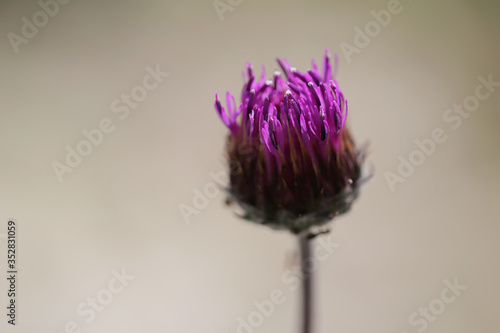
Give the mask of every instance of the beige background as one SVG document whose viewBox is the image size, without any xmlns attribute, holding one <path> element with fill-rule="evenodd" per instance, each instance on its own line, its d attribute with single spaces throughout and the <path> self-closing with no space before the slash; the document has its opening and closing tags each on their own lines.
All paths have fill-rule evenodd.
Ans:
<svg viewBox="0 0 500 333">
<path fill-rule="evenodd" d="M 21 33 L 23 15 L 30 19 L 40 8 L 35 1 L 1 1 L 0 6 L 0 162 L 0 235 L 10 217 L 19 223 L 19 290 L 18 327 L 7 327 L 2 309 L 0 331 L 62 333 L 67 322 L 75 321 L 84 332 L 236 332 L 237 316 L 247 317 L 255 308 L 252 301 L 267 299 L 274 288 L 286 291 L 286 300 L 255 332 L 297 332 L 299 292 L 291 292 L 281 278 L 295 252 L 295 239 L 285 232 L 276 232 L 237 219 L 224 205 L 222 192 L 186 224 L 179 211 L 179 204 L 192 205 L 194 191 L 212 182 L 209 173 L 224 170 L 222 147 L 226 131 L 213 109 L 214 91 L 240 93 L 243 64 L 252 61 L 258 74 L 263 63 L 272 74 L 275 56 L 286 57 L 296 68 L 307 69 L 312 58 L 320 60 L 325 46 L 338 53 L 342 42 L 353 44 L 355 26 L 363 28 L 372 19 L 369 11 L 387 8 L 387 1 L 244 1 L 220 20 L 211 1 L 73 1 L 60 7 L 60 11 L 15 53 L 7 37 L 8 32 Z M 317 269 L 317 332 L 418 332 L 407 321 L 411 314 L 440 296 L 444 279 L 457 280 L 468 287 L 428 328 L 425 332 L 497 332 L 500 325 L 498 299 L 500 295 L 499 242 L 499 88 L 455 131 L 442 119 L 445 111 L 475 91 L 478 76 L 491 74 L 500 82 L 500 7 L 497 1 L 402 1 L 403 10 L 350 62 L 340 53 L 339 82 L 350 104 L 349 123 L 358 142 L 371 141 L 369 161 L 377 171 L 350 213 L 335 222 L 333 240 L 341 246 Z M 82 163 L 59 182 L 50 164 L 54 161 L 64 163 L 66 145 L 74 147 L 83 139 L 82 130 L 95 128 L 103 117 L 111 119 L 115 127 Z M 427 138 L 439 126 L 449 138 L 392 193 L 383 174 L 397 171 L 399 154 L 406 157 L 416 148 L 414 140 Z M 171 73 L 124 121 L 111 111 L 111 102 L 142 82 L 147 65 Z M 114 270 L 123 268 L 136 278 L 88 324 L 75 311 L 78 305 L 106 288 Z M 7 304 L 5 278 L 1 278 L 0 304 Z M 1 259 L 0 268 L 5 272 L 5 259 Z"/>
</svg>

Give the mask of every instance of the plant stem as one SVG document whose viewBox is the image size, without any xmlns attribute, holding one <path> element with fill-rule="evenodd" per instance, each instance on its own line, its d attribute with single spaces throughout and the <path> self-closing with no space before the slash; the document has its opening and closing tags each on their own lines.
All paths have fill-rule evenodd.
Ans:
<svg viewBox="0 0 500 333">
<path fill-rule="evenodd" d="M 302 276 L 302 291 L 303 295 L 302 312 L 303 312 L 302 333 L 312 333 L 312 311 L 313 283 L 311 267 L 307 265 L 311 265 L 311 253 L 312 241 L 307 234 L 299 235 L 300 253 L 300 264 Z"/>
</svg>

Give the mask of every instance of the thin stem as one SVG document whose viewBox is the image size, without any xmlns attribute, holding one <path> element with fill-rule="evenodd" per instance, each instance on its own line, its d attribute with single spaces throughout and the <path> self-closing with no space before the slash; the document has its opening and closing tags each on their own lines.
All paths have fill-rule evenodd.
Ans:
<svg viewBox="0 0 500 333">
<path fill-rule="evenodd" d="M 302 333 L 312 333 L 312 309 L 313 287 L 313 282 L 311 269 L 310 264 L 312 241 L 306 233 L 305 235 L 299 235 L 300 251 L 300 264 L 302 275 L 302 287 L 303 299 L 302 310 L 303 314 Z"/>
</svg>

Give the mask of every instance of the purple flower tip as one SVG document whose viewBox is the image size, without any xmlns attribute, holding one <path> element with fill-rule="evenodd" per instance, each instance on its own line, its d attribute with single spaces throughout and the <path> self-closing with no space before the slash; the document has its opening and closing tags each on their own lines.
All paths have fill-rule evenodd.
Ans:
<svg viewBox="0 0 500 333">
<path fill-rule="evenodd" d="M 245 209 L 245 218 L 278 228 L 285 228 L 297 233 L 306 231 L 315 225 L 322 225 L 335 216 L 348 210 L 357 193 L 357 184 L 361 177 L 361 167 L 364 157 L 363 151 L 357 150 L 345 125 L 348 109 L 348 104 L 335 79 L 338 59 L 335 54 L 333 71 L 329 52 L 326 48 L 323 64 L 323 72 L 319 73 L 318 67 L 313 61 L 312 68 L 303 73 L 293 67 L 284 59 L 276 59 L 282 72 L 275 71 L 272 80 L 266 80 L 264 67 L 261 79 L 256 81 L 250 62 L 246 66 L 240 105 L 237 109 L 234 97 L 228 91 L 226 98 L 228 113 L 223 107 L 216 92 L 215 99 L 215 108 L 221 119 L 231 132 L 228 141 L 228 152 L 231 169 L 230 180 L 230 198 Z"/>
</svg>

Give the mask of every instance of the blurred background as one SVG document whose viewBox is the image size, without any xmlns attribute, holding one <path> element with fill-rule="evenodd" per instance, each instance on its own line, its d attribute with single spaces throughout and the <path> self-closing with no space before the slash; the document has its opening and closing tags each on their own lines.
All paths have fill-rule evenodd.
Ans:
<svg viewBox="0 0 500 333">
<path fill-rule="evenodd" d="M 316 269 L 316 332 L 494 332 L 499 326 L 499 217 L 499 117 L 500 88 L 498 83 L 483 84 L 480 78 L 500 83 L 500 3 L 496 1 L 286 1 L 61 1 L 0 1 L 0 155 L 2 172 L 0 176 L 0 268 L 6 275 L 6 221 L 16 219 L 18 226 L 18 315 L 15 329 L 2 311 L 1 332 L 298 332 L 300 295 L 282 275 L 293 270 L 296 240 L 292 235 L 239 220 L 224 204 L 225 197 L 213 178 L 225 171 L 223 147 L 227 131 L 213 109 L 214 92 L 240 94 L 244 64 L 251 60 L 258 75 L 262 63 L 270 76 L 278 67 L 274 59 L 283 56 L 301 71 L 310 67 L 311 58 L 321 63 L 325 47 L 339 54 L 338 82 L 349 102 L 349 125 L 358 143 L 371 142 L 368 162 L 376 172 L 349 214 L 335 219 L 330 239 L 337 246 Z M 285 299 L 269 316 L 258 315 L 255 303 L 269 299 L 273 290 L 282 291 Z M 436 127 L 447 137 L 428 155 L 421 154 L 415 140 L 430 139 Z M 397 173 L 402 160 L 411 158 L 420 164 L 403 177 Z M 1 278 L 0 304 L 7 305 L 7 280 Z M 466 101 L 473 111 L 454 112 Z M 463 286 L 453 294 L 447 283 Z M 474 99 L 478 85 L 483 100 Z"/>
</svg>

